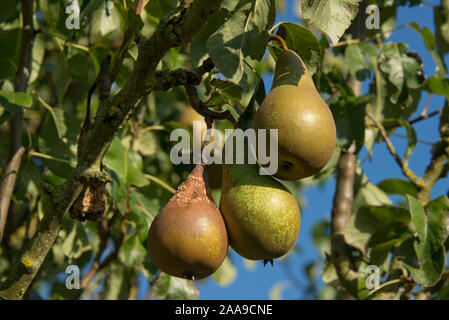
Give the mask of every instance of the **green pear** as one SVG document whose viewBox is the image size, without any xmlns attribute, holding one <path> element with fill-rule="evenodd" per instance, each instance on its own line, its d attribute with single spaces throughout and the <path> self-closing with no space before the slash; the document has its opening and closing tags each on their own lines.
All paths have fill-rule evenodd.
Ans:
<svg viewBox="0 0 449 320">
<path fill-rule="evenodd" d="M 251 260 L 271 260 L 285 255 L 295 244 L 300 228 L 300 213 L 298 205 L 294 197 L 279 181 L 268 175 L 259 175 L 259 164 L 222 164 L 223 170 L 222 191 L 220 201 L 220 209 L 224 218 L 228 233 L 230 246 L 240 255 Z"/>
<path fill-rule="evenodd" d="M 253 129 L 278 129 L 278 170 L 274 176 L 284 180 L 296 180 L 314 175 L 322 169 L 330 159 L 334 151 L 336 142 L 336 128 L 332 113 L 317 91 L 311 76 L 300 57 L 294 51 L 286 50 L 278 56 L 272 88 L 263 101 L 254 118 L 253 123 Z"/>
</svg>

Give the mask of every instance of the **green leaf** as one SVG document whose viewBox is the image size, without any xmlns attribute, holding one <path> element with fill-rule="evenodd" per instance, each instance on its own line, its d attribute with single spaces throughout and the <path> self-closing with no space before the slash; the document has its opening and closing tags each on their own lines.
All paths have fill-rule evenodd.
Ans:
<svg viewBox="0 0 449 320">
<path fill-rule="evenodd" d="M 178 1 L 174 0 L 151 0 L 144 9 L 152 16 L 150 17 L 156 18 L 154 21 L 156 24 L 159 23 L 159 20 L 168 13 L 176 8 Z"/>
<path fill-rule="evenodd" d="M 338 277 L 334 264 L 331 262 L 329 257 L 325 257 L 327 258 L 324 261 L 324 262 L 322 270 L 322 278 L 323 282 L 327 284 L 331 284 L 336 282 L 338 281 Z"/>
<path fill-rule="evenodd" d="M 216 105 L 220 106 L 224 104 L 229 101 L 239 102 L 241 98 L 241 90 L 240 86 L 230 81 L 214 78 L 210 81 L 212 86 L 217 89 L 209 102 L 209 105 Z M 223 103 L 214 104 L 213 99 L 214 101 L 214 95 L 218 95 L 223 97 Z"/>
<path fill-rule="evenodd" d="M 223 25 L 230 14 L 230 12 L 223 8 L 221 8 L 216 12 L 214 14 L 200 30 L 193 39 L 190 46 L 190 56 L 194 65 L 197 66 L 204 60 L 208 53 L 207 50 L 207 41 L 212 34 L 217 31 L 218 28 Z"/>
<path fill-rule="evenodd" d="M 285 41 L 289 49 L 294 51 L 299 54 L 299 55 L 305 64 L 310 73 L 313 74 L 316 72 L 321 60 L 321 48 L 319 42 L 315 36 L 311 31 L 304 27 L 294 23 L 287 22 L 279 25 L 279 30 L 278 28 L 277 34 L 282 37 Z"/>
<path fill-rule="evenodd" d="M 131 274 L 127 272 L 126 268 L 122 264 L 118 263 L 111 263 L 105 271 L 107 275 L 105 283 L 104 288 L 101 292 L 102 299 L 109 300 L 114 300 L 118 299 L 122 300 L 125 299 L 129 299 L 129 293 L 131 278 Z"/>
<path fill-rule="evenodd" d="M 446 74 L 446 71 L 445 66 L 442 59 L 437 53 L 435 50 L 436 48 L 436 42 L 435 37 L 432 32 L 431 30 L 426 27 L 420 28 L 418 22 L 414 22 L 409 25 L 418 32 L 422 37 L 427 48 L 431 54 L 436 64 L 436 73 L 440 78 L 444 78 Z"/>
<path fill-rule="evenodd" d="M 89 240 L 86 233 L 83 225 L 80 221 L 69 219 L 65 219 L 62 227 L 65 231 L 65 235 L 63 234 L 59 235 L 64 238 L 62 248 L 64 255 L 72 259 L 76 259 L 80 257 L 83 253 L 91 250 L 92 249 L 90 245 Z"/>
<path fill-rule="evenodd" d="M 282 294 L 284 290 L 290 286 L 290 283 L 287 281 L 283 281 L 276 283 L 270 288 L 269 293 L 269 299 L 272 300 L 282 300 Z"/>
<path fill-rule="evenodd" d="M 124 146 L 118 137 L 115 137 L 111 144 L 111 145 L 103 160 L 104 165 L 115 172 L 121 181 L 124 185 L 128 185 L 143 186 L 149 183 L 142 173 L 142 168 L 141 157 L 134 151 L 128 149 L 124 147 Z"/>
<path fill-rule="evenodd" d="M 0 105 L 1 105 L 7 110 L 11 113 L 14 113 L 18 111 L 23 109 L 23 107 L 31 107 L 33 101 L 32 100 L 31 96 L 29 95 L 25 92 L 14 92 L 10 91 L 0 90 Z"/>
<path fill-rule="evenodd" d="M 390 178 L 392 179 L 387 179 L 380 182 L 377 186 L 386 193 L 389 194 L 399 194 L 404 195 L 408 194 L 416 197 L 417 191 L 417 187 L 412 183 L 408 181 L 402 179 L 396 178 Z"/>
<path fill-rule="evenodd" d="M 67 131 L 67 127 L 65 123 L 65 118 L 63 109 L 55 108 L 53 108 L 45 104 L 44 104 L 51 116 L 56 128 L 58 138 L 61 139 L 66 135 Z"/>
<path fill-rule="evenodd" d="M 442 95 L 449 99 L 449 79 L 441 79 L 437 77 L 433 76 L 427 80 L 425 87 L 426 90 L 431 93 L 436 94 Z"/>
<path fill-rule="evenodd" d="M 63 131 L 67 129 L 64 117 L 64 113 L 62 109 L 53 109 L 56 115 L 56 121 L 53 117 L 46 117 L 43 124 L 41 132 L 38 139 L 39 152 L 61 159 L 68 161 L 75 157 L 74 150 L 70 148 L 70 145 L 60 138 L 61 130 Z M 46 159 L 42 159 L 45 165 L 54 173 L 63 178 L 68 178 L 74 169 L 70 164 L 54 160 Z"/>
<path fill-rule="evenodd" d="M 267 30 L 272 26 L 275 18 L 275 4 L 274 0 L 263 0 L 255 1 L 249 0 L 239 1 L 239 2 L 229 19 L 215 32 L 210 36 L 207 42 L 207 47 L 209 54 L 218 70 L 230 80 L 241 85 L 245 91 L 249 91 L 249 87 L 244 69 L 244 61 L 245 57 L 249 56 L 253 59 L 260 60 L 264 53 L 269 37 Z"/>
<path fill-rule="evenodd" d="M 170 282 L 172 277 L 162 272 L 159 273 L 157 281 L 152 285 L 154 286 L 153 291 L 153 295 L 157 298 L 161 300 L 166 298 L 167 296 L 170 285 Z"/>
<path fill-rule="evenodd" d="M 157 150 L 158 144 L 157 138 L 154 132 L 149 130 L 145 130 L 144 132 L 142 129 L 138 137 L 135 141 L 134 145 L 134 149 L 138 151 L 140 153 L 145 156 L 151 156 L 155 154 Z"/>
<path fill-rule="evenodd" d="M 434 9 L 435 34 L 437 51 L 440 57 L 444 57 L 449 50 L 449 3 L 446 1 L 441 1 L 441 6 L 435 6 Z"/>
<path fill-rule="evenodd" d="M 425 80 L 425 76 L 422 70 L 423 67 L 421 58 L 414 52 L 408 52 L 408 45 L 403 43 L 396 43 L 390 42 L 383 45 L 379 59 L 379 67 L 382 72 L 388 76 L 388 80 L 396 88 L 396 92 L 389 98 L 392 103 L 401 103 L 407 100 L 408 96 L 407 89 L 416 89 L 424 85 Z"/>
<path fill-rule="evenodd" d="M 325 255 L 326 252 L 330 252 L 330 222 L 328 221 L 324 221 L 317 223 L 313 228 L 312 234 L 312 238 L 315 245 L 319 250 L 322 256 L 326 256 Z"/>
<path fill-rule="evenodd" d="M 388 124 L 399 125 L 405 128 L 405 129 L 407 133 L 407 147 L 404 154 L 403 159 L 405 166 L 408 166 L 409 159 L 411 155 L 416 147 L 417 143 L 417 137 L 415 129 L 412 127 L 408 121 L 400 119 L 384 119 L 383 123 Z"/>
<path fill-rule="evenodd" d="M 240 116 L 238 120 L 239 128 L 245 130 L 252 127 L 252 121 L 254 117 L 256 112 L 263 101 L 265 97 L 265 89 L 264 82 L 262 78 L 260 78 L 257 83 L 250 101 L 244 112 Z"/>
<path fill-rule="evenodd" d="M 330 0 L 326 1 L 314 0 L 302 0 L 300 6 L 302 18 L 306 20 L 310 24 L 326 33 L 334 44 L 338 43 L 339 39 L 350 25 L 352 20 L 354 19 L 358 12 L 358 3 L 362 0 Z"/>
<path fill-rule="evenodd" d="M 213 277 L 220 286 L 225 287 L 231 284 L 236 279 L 237 275 L 237 269 L 232 263 L 231 261 L 227 256 L 225 260 L 219 269 L 212 275 Z"/>
<path fill-rule="evenodd" d="M 170 276 L 162 272 L 154 285 L 154 296 L 159 299 L 167 299 L 165 298 L 176 300 L 191 300 L 198 299 L 199 295 L 199 292 L 195 285 L 193 281 Z"/>
<path fill-rule="evenodd" d="M 362 147 L 364 142 L 365 126 L 365 109 L 367 102 L 366 97 L 360 98 L 348 96 L 350 97 L 343 97 L 333 102 L 330 106 L 335 122 L 337 129 L 337 146 L 344 148 L 348 148 L 355 139 L 356 142 L 356 149 L 355 153 L 358 153 Z"/>
<path fill-rule="evenodd" d="M 40 69 L 44 59 L 45 49 L 46 44 L 44 35 L 40 34 L 37 34 L 34 39 L 32 51 L 32 59 L 31 72 L 28 84 L 30 84 L 34 82 L 38 77 Z"/>
<path fill-rule="evenodd" d="M 122 22 L 122 18 L 119 11 L 113 1 L 105 1 L 98 9 L 93 12 L 92 16 L 91 25 L 92 27 L 91 36 L 94 40 L 93 41 L 99 42 L 102 38 L 114 35 L 120 33 Z"/>
<path fill-rule="evenodd" d="M 61 52 L 58 59 L 55 72 L 55 80 L 56 92 L 59 104 L 60 103 L 61 103 L 68 86 L 69 80 L 69 73 L 68 64 L 65 55 Z"/>
<path fill-rule="evenodd" d="M 371 73 L 369 68 L 365 61 L 365 58 L 361 48 L 360 44 L 351 44 L 346 47 L 345 53 L 345 58 L 348 64 L 350 73 L 354 76 L 357 80 L 362 81 L 369 77 Z"/>
<path fill-rule="evenodd" d="M 170 286 L 168 292 L 168 297 L 173 300 L 194 300 L 198 299 L 199 295 L 200 294 L 193 281 L 189 280 L 182 279 L 175 277 L 171 277 Z"/>
<path fill-rule="evenodd" d="M 444 242 L 447 238 L 448 232 L 447 222 L 449 218 L 449 200 L 443 196 L 431 202 L 425 207 L 415 198 L 408 195 L 407 199 L 412 219 L 412 229 L 416 234 L 417 237 L 412 239 L 414 248 L 418 262 L 418 268 L 408 263 L 408 261 L 404 261 L 411 273 L 414 280 L 419 284 L 423 286 L 433 286 L 440 278 L 444 269 L 445 261 L 445 257 Z"/>
<path fill-rule="evenodd" d="M 142 244 L 137 236 L 132 236 L 123 243 L 119 253 L 119 257 L 120 261 L 126 265 L 131 267 L 135 267 L 141 269 L 146 256 L 147 256 L 147 250 Z"/>
<path fill-rule="evenodd" d="M 353 210 L 358 210 L 361 206 L 368 205 L 376 206 L 389 205 L 393 205 L 387 194 L 375 185 L 370 182 L 366 176 L 362 173 L 360 168 L 357 168 L 356 171 L 357 177 L 356 175 L 355 188 L 354 186 L 356 196 L 355 197 L 353 206 Z"/>
<path fill-rule="evenodd" d="M 18 42 L 20 34 L 19 29 L 3 30 L 3 27 L 0 33 L 0 43 L 2 44 L 0 47 L 0 80 L 12 79 L 17 66 L 16 56 L 17 56 L 20 48 L 20 44 Z"/>
<path fill-rule="evenodd" d="M 392 230 L 395 232 L 399 232 L 398 224 L 407 224 L 410 220 L 410 215 L 407 209 L 393 206 L 363 206 L 358 209 L 355 215 L 351 216 L 345 237 L 350 244 L 364 252 L 371 246 L 375 246 L 390 239 L 394 239 L 395 235 L 391 235 L 387 238 L 380 240 L 373 239 L 373 236 L 378 232 L 384 232 L 389 225 L 394 223 L 396 227 Z"/>
<path fill-rule="evenodd" d="M 378 70 L 375 63 L 376 76 L 370 84 L 370 100 L 368 107 L 371 111 L 378 122 L 381 122 L 385 119 L 390 119 L 399 118 L 408 119 L 416 110 L 421 97 L 422 90 L 418 89 L 411 89 L 404 86 L 401 90 L 399 98 L 395 98 L 398 94 L 398 90 L 388 79 L 388 75 Z"/>
</svg>

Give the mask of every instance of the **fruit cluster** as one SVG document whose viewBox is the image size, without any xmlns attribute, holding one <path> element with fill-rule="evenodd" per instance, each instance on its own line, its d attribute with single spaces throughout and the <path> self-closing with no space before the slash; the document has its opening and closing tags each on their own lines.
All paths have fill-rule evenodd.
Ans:
<svg viewBox="0 0 449 320">
<path fill-rule="evenodd" d="M 219 210 L 211 198 L 204 164 L 197 164 L 185 182 L 181 184 L 175 194 L 156 217 L 149 230 L 148 245 L 149 254 L 154 262 L 161 270 L 170 275 L 190 279 L 202 279 L 214 273 L 222 264 L 228 251 L 228 244 L 239 254 L 247 259 L 271 261 L 284 255 L 294 246 L 300 230 L 300 211 L 294 196 L 277 180 L 271 176 L 259 174 L 259 164 L 222 164 L 222 189 Z M 297 180 L 314 175 L 326 165 L 333 153 L 336 141 L 336 130 L 332 113 L 320 96 L 306 67 L 300 57 L 294 52 L 287 49 L 278 56 L 272 88 L 257 111 L 253 121 L 253 129 L 278 129 L 278 151 L 279 167 L 274 177 L 284 180 Z"/>
</svg>

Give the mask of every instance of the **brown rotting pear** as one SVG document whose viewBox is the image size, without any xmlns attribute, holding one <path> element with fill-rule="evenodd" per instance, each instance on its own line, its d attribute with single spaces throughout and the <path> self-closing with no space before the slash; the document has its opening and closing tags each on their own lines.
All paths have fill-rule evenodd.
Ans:
<svg viewBox="0 0 449 320">
<path fill-rule="evenodd" d="M 197 164 L 189 175 L 186 181 L 179 186 L 176 192 L 155 218 L 150 227 L 148 239 L 148 248 L 150 256 L 158 268 L 169 275 L 189 279 L 201 279 L 211 275 L 220 267 L 226 256 L 228 249 L 228 239 L 225 224 L 222 216 L 211 196 L 207 181 L 204 164 Z"/>
</svg>

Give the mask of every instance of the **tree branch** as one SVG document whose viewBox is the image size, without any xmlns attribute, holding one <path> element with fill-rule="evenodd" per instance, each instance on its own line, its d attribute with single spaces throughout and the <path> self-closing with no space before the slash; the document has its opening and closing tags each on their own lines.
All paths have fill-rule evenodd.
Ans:
<svg viewBox="0 0 449 320">
<path fill-rule="evenodd" d="M 232 115 L 229 110 L 221 112 L 217 112 L 209 109 L 207 105 L 199 98 L 198 94 L 194 85 L 185 85 L 186 92 L 189 99 L 191 105 L 193 109 L 205 118 L 206 123 L 210 122 L 213 119 L 223 120 L 226 119 L 230 121 L 236 129 L 238 126 L 237 122 Z"/>
<path fill-rule="evenodd" d="M 439 128 L 440 134 L 440 139 L 437 143 L 432 150 L 432 157 L 431 161 L 426 170 L 422 178 L 423 183 L 419 190 L 418 195 L 418 199 L 423 203 L 427 203 L 430 199 L 430 194 L 432 189 L 436 182 L 441 176 L 445 169 L 445 166 L 448 161 L 449 155 L 449 102 L 447 99 L 443 108 L 440 119 L 440 124 Z"/>
<path fill-rule="evenodd" d="M 152 36 L 147 40 L 139 44 L 138 58 L 134 68 L 133 74 L 121 90 L 114 96 L 100 103 L 92 128 L 86 135 L 86 146 L 81 153 L 75 173 L 63 184 L 56 187 L 53 203 L 28 247 L 8 278 L 0 287 L 0 298 L 11 299 L 21 299 L 37 272 L 57 237 L 65 214 L 82 191 L 84 185 L 96 180 L 106 180 L 100 169 L 102 159 L 114 137 L 125 124 L 143 97 L 151 91 L 151 86 L 154 82 L 156 67 L 167 51 L 172 47 L 187 44 L 206 22 L 211 15 L 219 8 L 223 0 L 197 0 L 179 7 L 175 12 L 163 18 Z"/>
<path fill-rule="evenodd" d="M 22 157 L 24 150 L 22 146 L 22 132 L 23 110 L 21 109 L 13 114 L 10 120 L 9 162 L 3 175 L 0 187 L 0 244 L 2 239 L 12 196 Z M 33 0 L 21 0 L 22 22 L 20 53 L 17 71 L 15 77 L 14 90 L 17 92 L 26 92 L 29 78 L 31 73 L 31 68 L 32 50 L 35 34 L 33 27 Z"/>
<path fill-rule="evenodd" d="M 397 153 L 385 129 L 382 124 L 378 123 L 372 114 L 368 111 L 367 110 L 367 115 L 371 120 L 379 131 L 382 137 L 386 143 L 388 149 L 405 176 L 414 184 L 417 186 L 423 185 L 421 181 L 405 164 Z"/>
<path fill-rule="evenodd" d="M 357 274 L 352 267 L 351 250 L 350 246 L 346 243 L 344 236 L 346 232 L 346 227 L 350 218 L 354 196 L 354 188 L 355 170 L 357 157 L 355 154 L 355 140 L 351 144 L 346 150 L 342 150 L 337 166 L 336 191 L 334 197 L 333 207 L 331 219 L 331 260 L 336 270 L 340 283 L 348 294 L 357 297 Z M 366 18 L 365 9 L 367 5 L 367 1 L 363 1 L 359 6 L 359 12 L 354 21 L 351 27 L 354 39 L 363 40 L 366 36 L 365 20 Z M 357 97 L 361 95 L 361 82 L 357 81 L 354 77 L 349 76 L 348 82 L 354 93 Z"/>
<path fill-rule="evenodd" d="M 154 81 L 150 87 L 150 90 L 155 91 L 166 91 L 172 88 L 180 86 L 191 85 L 198 85 L 201 81 L 204 74 L 210 72 L 214 67 L 212 60 L 208 58 L 197 68 L 192 70 L 188 70 L 180 68 L 175 70 L 169 71 L 164 70 L 156 73 Z"/>
</svg>

